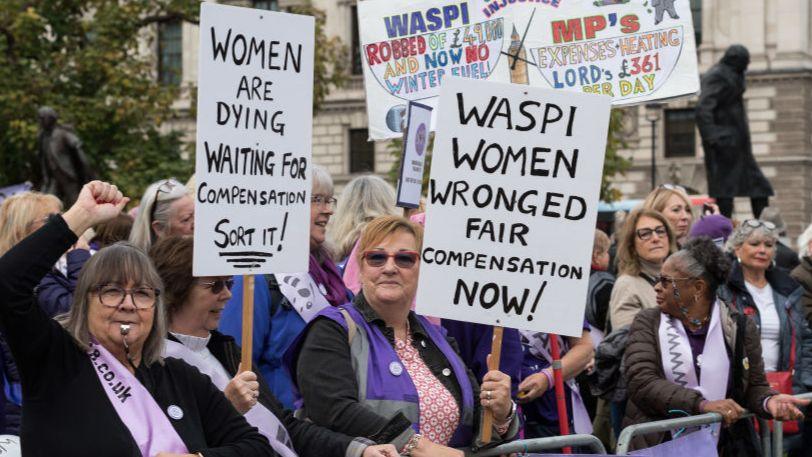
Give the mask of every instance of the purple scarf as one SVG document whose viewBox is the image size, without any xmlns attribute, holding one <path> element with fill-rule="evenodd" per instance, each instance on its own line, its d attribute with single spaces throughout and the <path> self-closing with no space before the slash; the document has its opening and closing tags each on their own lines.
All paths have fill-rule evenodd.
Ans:
<svg viewBox="0 0 812 457">
<path fill-rule="evenodd" d="M 325 297 L 332 306 L 339 306 L 345 304 L 348 300 L 348 294 L 341 275 L 333 261 L 326 255 L 322 255 L 324 260 L 320 263 L 314 254 L 311 253 L 309 259 L 309 272 L 316 284 L 320 286 Z"/>
</svg>

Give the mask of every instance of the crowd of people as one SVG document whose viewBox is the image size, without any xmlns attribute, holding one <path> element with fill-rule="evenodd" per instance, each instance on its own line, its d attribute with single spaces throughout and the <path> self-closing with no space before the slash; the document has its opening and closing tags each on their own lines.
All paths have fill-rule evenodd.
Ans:
<svg viewBox="0 0 812 457">
<path fill-rule="evenodd" d="M 623 426 L 709 412 L 721 414 L 725 425 L 716 432 L 720 456 L 760 456 L 758 423 L 744 414 L 748 411 L 763 419 L 785 421 L 785 450 L 799 456 L 812 444 L 812 427 L 804 416 L 807 403 L 792 396 L 812 390 L 812 225 L 799 238 L 797 255 L 787 246 L 784 222 L 773 208 L 764 209 L 760 219 L 730 221 L 712 204 L 697 213 L 684 189 L 669 185 L 658 187 L 609 234 L 596 230 L 582 332 L 577 338 L 504 328 L 500 368 L 488 369 L 493 327 L 421 316 L 414 311 L 425 215 L 419 209 L 406 217 L 395 205 L 395 190 L 375 175 L 355 178 L 336 199 L 332 178 L 324 168 L 312 167 L 309 267 L 307 272 L 259 275 L 255 279 L 252 366 L 241 366 L 243 277 L 193 277 L 194 201 L 187 185 L 171 178 L 151 184 L 128 214 L 129 200 L 112 184 L 94 180 L 83 187 L 74 205 L 64 211 L 58 198 L 36 192 L 17 194 L 0 203 L 0 383 L 0 434 L 20 435 L 26 455 L 273 456 L 329 457 L 464 456 L 463 452 L 522 438 L 540 438 L 560 435 L 551 342 L 559 342 L 569 431 L 594 434 L 612 449 Z M 633 448 L 650 447 L 676 437 L 668 432 L 637 437 Z"/>
</svg>

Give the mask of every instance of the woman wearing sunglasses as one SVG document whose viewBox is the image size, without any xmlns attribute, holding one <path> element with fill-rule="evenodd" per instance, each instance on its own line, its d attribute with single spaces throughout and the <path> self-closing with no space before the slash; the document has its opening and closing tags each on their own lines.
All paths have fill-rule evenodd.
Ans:
<svg viewBox="0 0 812 457">
<path fill-rule="evenodd" d="M 402 455 L 442 457 L 464 455 L 453 448 L 477 445 L 481 414 L 486 409 L 493 413 L 496 441 L 514 436 L 518 429 L 514 404 L 510 398 L 510 377 L 498 371 L 488 372 L 480 385 L 458 355 L 453 340 L 447 340 L 441 329 L 409 310 L 416 292 L 423 227 L 397 216 L 386 216 L 370 221 L 359 240 L 361 291 L 351 303 L 325 309 L 310 324 L 289 350 L 286 359 L 303 398 L 305 415 L 316 423 L 351 436 L 362 436 L 378 443 L 392 443 Z"/>
<path fill-rule="evenodd" d="M 657 308 L 643 310 L 636 317 L 630 331 L 625 356 L 629 398 L 624 426 L 676 417 L 713 412 L 721 415 L 725 425 L 720 434 L 711 434 L 711 439 L 718 440 L 719 455 L 723 457 L 759 456 L 761 447 L 751 421 L 741 419 L 746 409 L 764 418 L 792 420 L 804 417 L 799 407 L 810 403 L 771 390 L 765 376 L 758 333 L 755 325 L 718 296 L 719 289 L 724 286 L 730 267 L 729 261 L 708 237 L 689 240 L 684 248 L 671 256 L 664 264 L 655 284 Z M 668 433 L 639 435 L 632 440 L 633 449 L 654 446 L 668 438 Z M 710 433 L 712 430 L 702 430 L 695 433 Z"/>
<path fill-rule="evenodd" d="M 163 238 L 152 247 L 150 255 L 165 285 L 164 296 L 166 305 L 169 330 L 163 356 L 182 359 L 211 378 L 214 385 L 221 389 L 236 410 L 245 416 L 249 423 L 265 435 L 279 456 L 288 457 L 297 454 L 304 457 L 387 457 L 387 450 L 394 457 L 396 452 L 392 446 L 369 446 L 365 440 L 351 438 L 294 418 L 292 412 L 284 408 L 270 391 L 262 378 L 250 370 L 240 371 L 240 348 L 232 337 L 222 334 L 216 330 L 223 311 L 232 295 L 230 291 L 234 284 L 232 277 L 206 277 L 196 278 L 192 276 L 193 239 L 189 237 L 172 236 Z"/>
<path fill-rule="evenodd" d="M 148 187 L 144 193 L 129 238 L 130 242 L 148 252 L 152 244 L 162 237 L 173 235 L 192 235 L 194 231 L 194 201 L 185 186 L 174 178 L 156 181 Z"/>
<path fill-rule="evenodd" d="M 751 219 L 740 224 L 728 241 L 728 249 L 736 258 L 722 296 L 735 305 L 737 309 L 754 320 L 759 330 L 765 372 L 792 372 L 791 392 L 788 382 L 784 393 L 804 393 L 812 390 L 812 334 L 807 324 L 802 303 L 803 288 L 783 270 L 774 266 L 774 259 L 778 237 L 774 223 Z M 784 442 L 792 449 L 794 439 L 789 439 Z"/>
</svg>

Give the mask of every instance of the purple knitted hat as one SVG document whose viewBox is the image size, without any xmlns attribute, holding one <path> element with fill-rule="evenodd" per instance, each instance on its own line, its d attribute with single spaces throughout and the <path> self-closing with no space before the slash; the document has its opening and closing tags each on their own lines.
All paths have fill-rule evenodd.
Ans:
<svg viewBox="0 0 812 457">
<path fill-rule="evenodd" d="M 733 231 L 733 225 L 731 221 L 722 215 L 715 214 L 703 216 L 694 223 L 690 231 L 689 237 L 693 238 L 705 236 L 710 238 L 718 244 L 724 244 Z"/>
</svg>

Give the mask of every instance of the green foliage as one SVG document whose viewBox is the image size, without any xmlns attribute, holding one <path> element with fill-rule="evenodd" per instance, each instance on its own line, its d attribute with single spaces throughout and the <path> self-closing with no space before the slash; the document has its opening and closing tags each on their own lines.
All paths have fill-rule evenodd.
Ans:
<svg viewBox="0 0 812 457">
<path fill-rule="evenodd" d="M 619 155 L 617 150 L 626 147 L 622 134 L 622 128 L 624 113 L 621 109 L 613 109 L 611 112 L 602 179 L 600 191 L 600 199 L 609 202 L 621 199 L 621 192 L 613 186 L 612 179 L 618 174 L 623 175 L 631 165 L 631 161 Z M 389 152 L 396 160 L 388 173 L 388 178 L 392 183 L 396 183 L 398 179 L 401 165 L 403 144 L 402 139 L 398 138 L 390 141 L 387 147 Z M 433 149 L 434 134 L 431 133 L 426 155 L 426 164 L 424 168 L 423 183 L 424 194 L 427 192 L 431 165 L 431 156 Z"/>
<path fill-rule="evenodd" d="M 113 181 L 128 195 L 137 198 L 148 183 L 171 175 L 183 181 L 193 172 L 193 162 L 183 157 L 194 157 L 193 145 L 184 148 L 182 134 L 171 130 L 172 122 L 180 115 L 171 106 L 181 92 L 192 100 L 191 113 L 194 117 L 195 87 L 163 86 L 157 82 L 154 50 L 156 25 L 172 21 L 198 22 L 200 0 L 1 0 L 0 5 L 0 185 L 37 180 L 39 169 L 36 146 L 38 128 L 36 110 L 44 104 L 53 107 L 60 115 L 60 123 L 72 126 L 80 138 L 91 165 L 100 177 Z M 337 38 L 326 38 L 324 31 L 324 13 L 308 5 L 291 8 L 292 12 L 315 15 L 317 24 L 314 110 L 322 102 L 330 89 L 343 83 L 345 76 L 346 49 Z"/>
</svg>

